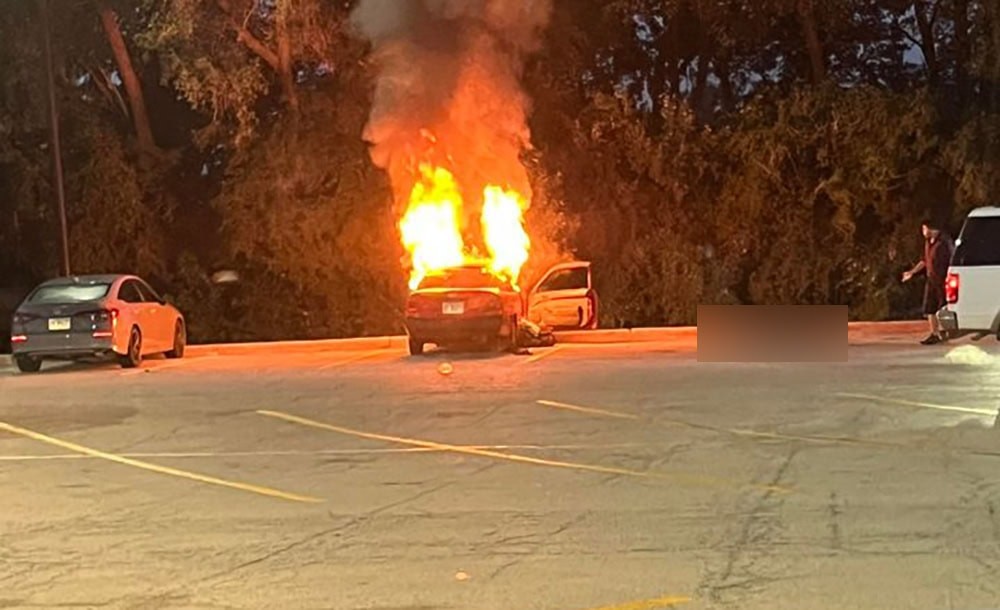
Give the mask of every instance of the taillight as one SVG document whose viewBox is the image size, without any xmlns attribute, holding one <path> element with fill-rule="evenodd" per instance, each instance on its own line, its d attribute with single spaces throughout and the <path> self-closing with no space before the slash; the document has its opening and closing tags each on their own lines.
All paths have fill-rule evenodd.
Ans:
<svg viewBox="0 0 1000 610">
<path fill-rule="evenodd" d="M 465 305 L 464 309 L 466 313 L 485 314 L 492 314 L 502 312 L 502 303 L 499 297 L 493 294 L 483 293 L 485 294 L 472 294 L 465 298 Z"/>
<path fill-rule="evenodd" d="M 75 317 L 85 324 L 90 326 L 90 330 L 95 332 L 95 336 L 108 336 L 103 333 L 112 331 L 116 326 L 119 313 L 115 308 L 108 310 L 101 310 L 77 314 Z M 97 333 L 103 334 L 99 335 Z"/>
<path fill-rule="evenodd" d="M 23 343 L 27 341 L 28 340 L 26 335 L 18 334 L 20 335 L 12 335 L 11 338 L 11 343 Z"/>
<path fill-rule="evenodd" d="M 32 320 L 37 318 L 36 316 L 20 313 L 15 313 L 12 320 L 14 325 L 21 325 L 26 324 Z"/>
<path fill-rule="evenodd" d="M 949 273 L 945 283 L 945 294 L 947 303 L 952 304 L 957 303 L 959 296 L 960 279 L 958 273 Z"/>
<path fill-rule="evenodd" d="M 412 295 L 407 299 L 406 310 L 406 315 L 410 317 L 423 315 L 427 315 L 432 312 L 430 307 L 431 303 L 429 299 L 421 295 Z"/>
</svg>

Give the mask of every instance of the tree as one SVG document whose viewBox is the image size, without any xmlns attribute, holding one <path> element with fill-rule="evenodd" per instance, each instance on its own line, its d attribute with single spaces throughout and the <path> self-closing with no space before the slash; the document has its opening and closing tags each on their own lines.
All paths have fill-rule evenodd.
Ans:
<svg viewBox="0 0 1000 610">
<path fill-rule="evenodd" d="M 156 149 L 145 102 L 145 98 L 140 80 L 135 71 L 130 54 L 118 23 L 118 16 L 106 0 L 95 0 L 100 17 L 101 24 L 113 53 L 116 65 L 127 94 L 133 122 L 140 149 L 147 152 Z"/>
<path fill-rule="evenodd" d="M 160 58 L 165 83 L 177 89 L 192 106 L 211 118 L 201 137 L 204 144 L 230 138 L 244 145 L 253 134 L 259 118 L 258 106 L 267 103 L 271 89 L 276 87 L 284 104 L 293 114 L 298 110 L 301 83 L 327 76 L 337 68 L 338 58 L 333 50 L 347 45 L 346 8 L 317 0 L 146 0 L 150 26 L 137 38 L 143 48 Z"/>
</svg>

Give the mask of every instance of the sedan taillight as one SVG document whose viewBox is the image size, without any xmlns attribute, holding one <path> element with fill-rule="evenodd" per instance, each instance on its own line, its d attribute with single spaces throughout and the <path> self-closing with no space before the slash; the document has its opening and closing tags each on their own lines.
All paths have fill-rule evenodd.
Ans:
<svg viewBox="0 0 1000 610">
<path fill-rule="evenodd" d="M 491 314 L 500 313 L 503 308 L 501 300 L 498 296 L 491 294 L 473 294 L 466 299 L 464 309 L 466 313 L 483 314 Z"/>
<path fill-rule="evenodd" d="M 106 333 L 113 331 L 117 324 L 117 320 L 119 313 L 115 308 L 108 310 L 101 310 L 81 313 L 74 316 L 83 324 L 89 326 L 91 331 Z"/>
<path fill-rule="evenodd" d="M 19 313 L 15 313 L 13 316 L 13 325 L 21 325 L 26 324 L 37 317 L 29 314 Z"/>
</svg>

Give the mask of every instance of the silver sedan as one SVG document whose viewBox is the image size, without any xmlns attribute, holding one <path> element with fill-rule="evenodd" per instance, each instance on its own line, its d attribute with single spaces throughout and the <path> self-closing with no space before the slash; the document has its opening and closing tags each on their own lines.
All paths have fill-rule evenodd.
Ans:
<svg viewBox="0 0 1000 610">
<path fill-rule="evenodd" d="M 163 353 L 169 358 L 183 357 L 186 344 L 186 327 L 182 314 L 162 298 L 142 279 L 129 275 L 86 275 L 55 279 L 45 282 L 32 291 L 14 313 L 11 337 L 12 352 L 16 366 L 21 372 L 38 372 L 44 359 L 74 359 L 109 357 L 117 359 L 124 368 L 137 367 L 144 356 Z"/>
</svg>

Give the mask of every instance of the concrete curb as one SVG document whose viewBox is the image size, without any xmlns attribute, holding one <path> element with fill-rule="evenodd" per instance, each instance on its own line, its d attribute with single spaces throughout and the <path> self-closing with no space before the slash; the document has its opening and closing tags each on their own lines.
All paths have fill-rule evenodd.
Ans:
<svg viewBox="0 0 1000 610">
<path fill-rule="evenodd" d="M 589 331 L 568 331 L 555 333 L 557 343 L 626 343 L 659 342 L 697 339 L 697 327 L 663 327 L 659 328 L 616 329 Z M 900 339 L 912 340 L 918 335 L 926 331 L 926 321 L 902 321 L 900 322 L 850 322 L 847 327 L 848 340 L 852 343 L 876 342 Z"/>
<path fill-rule="evenodd" d="M 266 349 L 278 352 L 306 348 L 318 351 L 363 351 L 385 349 L 404 349 L 407 345 L 407 336 L 383 336 L 340 339 L 192 345 L 188 349 L 189 353 L 201 355 L 234 355 Z M 554 333 L 558 344 L 596 344 L 686 341 L 697 337 L 697 327 L 662 327 L 658 328 L 610 329 L 583 331 L 562 331 Z M 899 322 L 853 322 L 848 324 L 848 339 L 853 344 L 904 341 L 915 341 L 926 329 L 926 323 L 922 321 L 903 321 Z"/>
<path fill-rule="evenodd" d="M 283 341 L 243 343 L 190 345 L 187 353 L 202 355 L 235 355 L 264 349 L 278 351 L 286 349 L 291 350 L 306 348 L 322 351 L 364 351 L 407 347 L 407 336 L 383 336 L 340 339 Z"/>
</svg>

